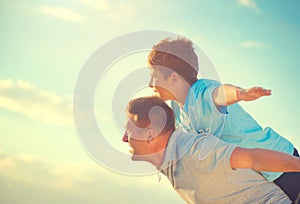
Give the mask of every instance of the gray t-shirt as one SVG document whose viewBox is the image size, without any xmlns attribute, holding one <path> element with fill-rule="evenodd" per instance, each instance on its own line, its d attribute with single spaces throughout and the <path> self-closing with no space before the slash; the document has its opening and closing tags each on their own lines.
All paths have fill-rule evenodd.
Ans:
<svg viewBox="0 0 300 204">
<path fill-rule="evenodd" d="M 278 203 L 282 204 L 291 203 L 290 199 L 287 196 L 281 189 L 272 182 L 267 182 L 262 175 L 257 172 L 250 169 L 241 169 L 233 170 L 230 165 L 230 157 L 236 145 L 232 144 L 228 144 L 209 134 L 203 134 L 199 135 L 191 133 L 185 133 L 180 129 L 176 129 L 170 138 L 163 163 L 160 169 L 162 173 L 166 175 L 179 195 L 188 203 L 218 203 L 222 204 L 229 203 Z"/>
</svg>

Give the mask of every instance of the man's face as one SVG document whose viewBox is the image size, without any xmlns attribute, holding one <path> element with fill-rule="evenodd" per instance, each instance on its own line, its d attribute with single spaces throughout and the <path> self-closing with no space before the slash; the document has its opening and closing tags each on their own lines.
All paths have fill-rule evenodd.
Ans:
<svg viewBox="0 0 300 204">
<path fill-rule="evenodd" d="M 165 101 L 168 100 L 174 100 L 174 95 L 171 93 L 172 87 L 171 77 L 169 75 L 169 77 L 165 79 L 165 77 L 158 68 L 151 68 L 151 78 L 148 84 L 149 87 L 153 89 L 154 95 L 155 96 L 160 98 Z"/>
<path fill-rule="evenodd" d="M 146 156 L 150 154 L 152 153 L 150 152 L 149 151 L 149 146 L 150 146 L 147 142 L 147 136 L 148 138 L 147 131 L 147 127 L 146 129 L 142 129 L 138 127 L 133 123 L 131 119 L 129 119 L 126 125 L 126 130 L 124 135 L 122 139 L 123 141 L 128 143 L 130 148 L 129 152 L 132 154 L 132 160 L 146 160 Z"/>
</svg>

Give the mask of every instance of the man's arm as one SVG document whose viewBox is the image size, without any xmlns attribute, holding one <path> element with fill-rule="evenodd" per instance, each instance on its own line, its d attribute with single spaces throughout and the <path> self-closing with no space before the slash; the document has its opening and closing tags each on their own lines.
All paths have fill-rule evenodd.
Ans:
<svg viewBox="0 0 300 204">
<path fill-rule="evenodd" d="M 253 87 L 249 89 L 244 89 L 233 85 L 227 84 L 223 84 L 214 90 L 213 95 L 213 100 L 216 106 L 227 106 L 235 103 L 241 101 L 250 101 L 255 100 L 263 96 L 266 96 L 271 95 L 271 90 L 268 90 L 261 87 Z"/>
<path fill-rule="evenodd" d="M 284 153 L 276 151 L 264 149 L 257 148 L 251 149 L 237 147 L 231 154 L 230 162 L 232 169 L 242 168 L 246 168 L 253 169 L 257 171 L 282 172 L 300 172 L 300 158 Z"/>
</svg>

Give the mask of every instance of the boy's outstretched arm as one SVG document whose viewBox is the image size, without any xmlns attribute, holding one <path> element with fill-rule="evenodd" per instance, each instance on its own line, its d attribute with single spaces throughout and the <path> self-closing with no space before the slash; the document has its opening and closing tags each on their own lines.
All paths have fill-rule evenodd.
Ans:
<svg viewBox="0 0 300 204">
<path fill-rule="evenodd" d="M 281 152 L 270 150 L 257 148 L 251 149 L 237 147 L 231 154 L 230 162 L 232 169 L 243 168 L 248 168 L 253 169 L 257 171 L 282 172 L 300 172 L 300 158 Z"/>
<path fill-rule="evenodd" d="M 249 89 L 244 89 L 233 85 L 227 84 L 223 84 L 214 90 L 212 97 L 214 102 L 216 106 L 227 106 L 235 103 L 241 101 L 250 101 L 255 100 L 263 96 L 267 96 L 271 95 L 271 90 L 265 89 L 261 87 L 253 87 Z"/>
</svg>

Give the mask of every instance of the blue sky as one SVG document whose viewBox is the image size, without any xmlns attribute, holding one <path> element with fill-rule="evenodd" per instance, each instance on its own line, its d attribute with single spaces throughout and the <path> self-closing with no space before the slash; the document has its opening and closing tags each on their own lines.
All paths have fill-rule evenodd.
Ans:
<svg viewBox="0 0 300 204">
<path fill-rule="evenodd" d="M 143 176 L 130 176 L 116 173 L 104 168 L 88 155 L 81 143 L 73 123 L 72 103 L 74 88 L 80 71 L 93 52 L 104 43 L 124 34 L 144 30 L 162 30 L 186 36 L 205 52 L 214 64 L 222 82 L 234 84 L 246 88 L 257 85 L 272 89 L 272 95 L 250 103 L 241 103 L 257 120 L 263 126 L 270 126 L 290 140 L 299 150 L 300 146 L 298 118 L 300 111 L 298 107 L 300 80 L 299 62 L 300 44 L 300 14 L 298 10 L 300 3 L 295 0 L 282 1 L 276 0 L 271 1 L 261 0 L 195 1 L 178 2 L 169 0 L 161 1 L 148 1 L 70 0 L 63 1 L 47 0 L 10 1 L 2 0 L 0 4 L 0 55 L 0 133 L 1 137 L 0 152 L 0 199 L 1 203 L 124 203 L 184 203 L 181 199 L 176 195 L 168 181 L 163 178 L 159 184 L 157 175 Z M 115 128 L 111 120 L 109 107 L 103 112 L 97 108 L 106 98 L 102 96 L 110 97 L 125 72 L 130 72 L 132 68 L 146 66 L 147 51 L 124 58 L 113 65 L 109 80 L 102 83 L 111 83 L 95 93 L 96 110 L 100 125 L 107 124 L 106 136 L 109 142 L 121 151 L 127 151 L 127 146 L 121 143 L 121 132 Z M 124 67 L 123 72 L 118 72 L 119 67 Z"/>
</svg>

